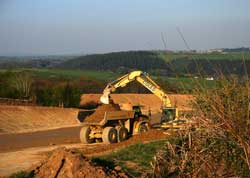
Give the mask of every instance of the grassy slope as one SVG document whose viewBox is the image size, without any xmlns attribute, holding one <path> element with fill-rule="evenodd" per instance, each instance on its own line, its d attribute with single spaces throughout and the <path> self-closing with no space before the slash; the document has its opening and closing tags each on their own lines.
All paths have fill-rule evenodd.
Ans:
<svg viewBox="0 0 250 178">
<path fill-rule="evenodd" d="M 245 59 L 246 60 L 250 60 L 250 52 L 233 52 L 222 54 L 212 54 L 214 53 L 208 54 L 197 54 L 179 53 L 167 53 L 159 52 L 159 56 L 165 60 L 165 61 L 169 61 L 177 59 L 181 59 L 185 58 L 187 59 L 212 60 L 241 60 Z"/>
<path fill-rule="evenodd" d="M 25 69 L 13 69 L 12 72 L 28 71 L 32 72 L 32 75 L 47 78 L 55 78 L 59 77 L 72 78 L 77 78 L 84 77 L 97 80 L 106 81 L 111 81 L 121 76 L 121 74 L 114 73 L 112 72 L 102 71 L 80 70 L 74 70 L 54 69 L 27 69 L 23 68 Z M 161 79 L 179 87 L 180 88 L 185 92 L 186 91 L 187 92 L 191 90 L 194 85 L 198 83 L 208 87 L 212 87 L 215 86 L 216 82 L 214 81 L 208 81 L 204 79 L 197 79 L 185 77 L 176 77 L 156 76 L 149 76 L 154 80 Z M 0 73 L 7 71 L 5 70 L 0 70 Z"/>
<path fill-rule="evenodd" d="M 72 70 L 54 69 L 28 69 L 25 68 L 21 69 L 14 69 L 10 71 L 14 72 L 29 71 L 35 76 L 43 77 L 47 78 L 56 77 L 75 78 L 85 77 L 100 80 L 107 80 L 114 79 L 119 76 L 118 75 L 112 72 L 102 71 L 81 70 Z M 4 70 L 0 70 L 0 72 L 5 72 L 6 70 L 2 69 Z"/>
<path fill-rule="evenodd" d="M 121 166 L 123 169 L 125 171 L 132 176 L 137 177 L 141 175 L 142 173 L 149 172 L 151 169 L 151 160 L 152 162 L 154 156 L 159 149 L 162 148 L 166 141 L 167 140 L 159 140 L 161 141 L 156 141 L 144 144 L 142 143 L 136 143 L 138 144 L 131 145 L 126 148 L 116 151 L 115 151 L 110 154 L 104 156 L 92 158 L 93 163 L 109 166 L 112 168 L 116 165 Z"/>
<path fill-rule="evenodd" d="M 172 71 L 173 75 L 174 73 L 179 74 L 192 74 L 196 73 L 197 68 L 202 69 L 201 72 L 208 75 L 213 75 L 214 71 L 210 71 L 213 69 L 218 68 L 217 71 L 223 72 L 225 74 L 233 73 L 236 74 L 243 75 L 242 71 L 243 73 L 244 68 L 242 64 L 243 64 L 243 60 L 245 60 L 246 66 L 249 67 L 250 65 L 250 52 L 233 52 L 222 54 L 198 54 L 192 53 L 194 54 L 188 53 L 170 53 L 158 52 L 158 56 L 165 61 L 171 66 Z"/>
<path fill-rule="evenodd" d="M 170 83 L 179 87 L 184 93 L 188 93 L 192 90 L 194 86 L 203 86 L 205 88 L 212 88 L 216 86 L 216 81 L 214 80 L 208 80 L 200 78 L 194 79 L 196 78 L 180 77 L 162 77 L 160 78 Z"/>
</svg>

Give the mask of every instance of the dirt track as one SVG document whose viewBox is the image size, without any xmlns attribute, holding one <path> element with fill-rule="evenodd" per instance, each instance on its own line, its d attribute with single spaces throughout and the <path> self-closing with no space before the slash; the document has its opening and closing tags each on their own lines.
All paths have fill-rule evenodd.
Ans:
<svg viewBox="0 0 250 178">
<path fill-rule="evenodd" d="M 126 141 L 114 144 L 107 145 L 102 143 L 88 144 L 74 143 L 76 144 L 64 144 L 70 141 L 74 140 L 78 142 L 79 127 L 75 127 L 68 130 L 60 129 L 53 131 L 35 133 L 35 136 L 26 135 L 25 139 L 25 143 L 27 143 L 22 145 L 26 147 L 30 147 L 28 138 L 29 139 L 33 140 L 32 146 L 38 146 L 36 147 L 23 149 L 18 151 L 10 151 L 13 150 L 22 149 L 14 136 L 12 142 L 11 141 L 12 146 L 8 146 L 9 143 L 6 143 L 0 146 L 2 153 L 0 153 L 0 176 L 6 176 L 18 171 L 23 170 L 30 168 L 33 164 L 37 163 L 42 160 L 43 160 L 47 152 L 62 146 L 64 146 L 67 148 L 76 148 L 80 149 L 83 154 L 87 156 L 93 156 L 102 155 L 111 151 L 122 148 L 126 147 L 134 143 L 138 143 L 164 139 L 168 136 L 162 133 L 164 132 L 157 130 L 152 130 L 148 132 L 142 134 L 136 135 L 132 137 Z M 60 145 L 49 145 L 48 143 L 56 137 L 60 138 L 58 141 L 61 139 Z M 47 138 L 42 141 L 34 141 L 42 134 L 48 134 L 52 137 L 47 136 Z M 59 136 L 63 132 L 66 134 L 68 139 L 64 139 L 65 135 Z M 42 147 L 38 147 L 42 142 L 45 145 Z M 18 143 L 13 143 L 15 140 Z"/>
<path fill-rule="evenodd" d="M 100 144 L 87 145 L 79 144 L 66 144 L 62 145 L 37 147 L 33 148 L 28 148 L 18 151 L 14 151 L 10 152 L 0 153 L 0 177 L 3 176 L 7 176 L 11 174 L 19 171 L 28 169 L 33 165 L 38 163 L 46 157 L 47 153 L 48 152 L 53 150 L 59 147 L 63 146 L 67 148 L 81 148 L 96 147 Z"/>
<path fill-rule="evenodd" d="M 70 143 L 78 143 L 80 142 L 79 137 L 81 126 L 76 127 L 64 128 L 54 130 L 42 131 L 35 132 L 31 133 L 27 133 L 7 134 L 1 134 L 0 137 L 0 152 L 6 152 L 19 150 L 25 148 L 54 145 Z"/>
</svg>

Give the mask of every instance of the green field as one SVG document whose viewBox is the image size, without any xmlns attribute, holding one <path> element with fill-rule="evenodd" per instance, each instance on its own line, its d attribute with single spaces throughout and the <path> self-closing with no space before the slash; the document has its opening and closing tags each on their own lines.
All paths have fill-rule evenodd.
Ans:
<svg viewBox="0 0 250 178">
<path fill-rule="evenodd" d="M 114 80 L 124 74 L 121 74 L 104 71 L 103 72 L 99 71 L 83 70 L 76 70 L 54 69 L 32 69 L 25 68 L 21 69 L 14 69 L 10 71 L 14 72 L 18 72 L 27 71 L 31 72 L 33 76 L 37 77 L 48 78 L 58 78 L 62 77 L 63 78 L 74 79 L 83 77 L 101 81 L 105 81 L 108 82 Z M 167 82 L 178 87 L 179 88 L 185 93 L 189 93 L 194 87 L 195 86 L 200 86 L 200 85 L 206 88 L 210 88 L 215 86 L 216 85 L 216 81 L 210 81 L 203 78 L 199 78 L 197 79 L 189 77 L 174 77 L 158 76 L 152 75 L 151 78 L 156 81 L 159 79 Z M 0 70 L 1 73 L 8 71 L 3 69 L 4 70 Z"/>
<path fill-rule="evenodd" d="M 35 76 L 47 78 L 55 78 L 59 77 L 70 78 L 77 78 L 84 77 L 99 80 L 104 80 L 106 81 L 114 79 L 119 75 L 112 72 L 102 71 L 104 72 L 99 71 L 83 70 L 73 70 L 55 69 L 36 69 L 22 68 L 20 69 L 13 69 L 10 71 L 15 72 L 28 71 L 32 73 L 33 76 Z M 0 72 L 4 72 L 8 70 L 2 69 L 4 70 L 0 70 Z"/>
<path fill-rule="evenodd" d="M 151 172 L 152 168 L 151 163 L 152 162 L 154 157 L 157 152 L 158 151 L 163 148 L 166 142 L 166 140 L 159 140 L 157 141 L 153 141 L 149 143 L 144 144 L 142 143 L 138 143 L 131 145 L 126 148 L 116 151 L 113 152 L 107 155 L 93 158 L 92 161 L 93 162 L 100 165 L 109 167 L 112 169 L 115 165 L 121 166 L 124 171 L 132 177 L 138 177 L 147 172 Z"/>
<path fill-rule="evenodd" d="M 174 85 L 181 89 L 182 92 L 186 93 L 190 93 L 192 89 L 197 88 L 212 88 L 216 87 L 217 81 L 215 80 L 207 80 L 203 78 L 197 78 L 179 77 L 175 77 L 177 78 L 171 77 L 162 77 L 163 80 L 169 82 L 169 83 Z"/>
<path fill-rule="evenodd" d="M 166 61 L 170 61 L 178 59 L 187 59 L 204 60 L 244 60 L 250 60 L 250 52 L 238 52 L 220 53 L 209 53 L 211 54 L 206 53 L 202 54 L 190 53 L 167 53 L 159 52 L 159 56 Z"/>
</svg>

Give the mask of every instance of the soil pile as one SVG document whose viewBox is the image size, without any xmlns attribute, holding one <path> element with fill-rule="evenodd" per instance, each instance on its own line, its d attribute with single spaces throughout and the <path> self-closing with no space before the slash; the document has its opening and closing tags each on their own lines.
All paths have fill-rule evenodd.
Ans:
<svg viewBox="0 0 250 178">
<path fill-rule="evenodd" d="M 81 177 L 90 178 L 117 178 L 115 177 L 127 178 L 128 176 L 122 171 L 120 167 L 115 167 L 112 169 L 107 167 L 103 167 L 99 165 L 95 165 L 78 151 L 77 150 L 73 150 L 69 151 L 64 148 L 60 148 L 52 152 L 52 155 L 42 162 L 37 166 L 30 170 L 34 173 L 35 177 L 42 178 L 42 177 L 51 178 L 57 177 L 58 178 L 83 178 Z"/>
<path fill-rule="evenodd" d="M 94 113 L 87 117 L 86 118 L 84 121 L 84 123 L 98 123 L 102 121 L 104 117 L 105 113 L 105 112 L 110 111 L 119 111 L 120 109 L 119 105 L 117 104 L 103 104 L 101 105 L 96 109 Z"/>
<path fill-rule="evenodd" d="M 168 133 L 164 134 L 165 131 L 161 130 L 151 129 L 149 131 L 135 135 L 132 136 L 132 137 L 125 141 L 116 143 L 114 144 L 104 144 L 96 146 L 88 147 L 88 149 L 85 148 L 80 151 L 85 155 L 90 156 L 97 155 L 102 155 L 107 152 L 113 151 L 117 149 L 124 148 L 132 144 L 139 143 L 145 143 L 150 142 L 156 140 L 163 140 L 168 138 L 169 137 Z"/>
</svg>

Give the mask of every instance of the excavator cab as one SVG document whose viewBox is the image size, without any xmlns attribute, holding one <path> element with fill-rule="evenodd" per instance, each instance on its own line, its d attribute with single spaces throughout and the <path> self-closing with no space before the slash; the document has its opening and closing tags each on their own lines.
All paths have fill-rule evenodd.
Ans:
<svg viewBox="0 0 250 178">
<path fill-rule="evenodd" d="M 178 115 L 178 113 L 179 113 L 177 108 L 163 108 L 162 111 L 161 124 L 161 128 L 165 130 L 166 129 L 179 129 L 183 128 L 185 123 L 186 123 L 186 120 L 184 119 L 180 119 Z"/>
<path fill-rule="evenodd" d="M 177 109 L 175 108 L 164 108 L 162 109 L 161 124 L 173 121 L 178 118 Z"/>
</svg>

